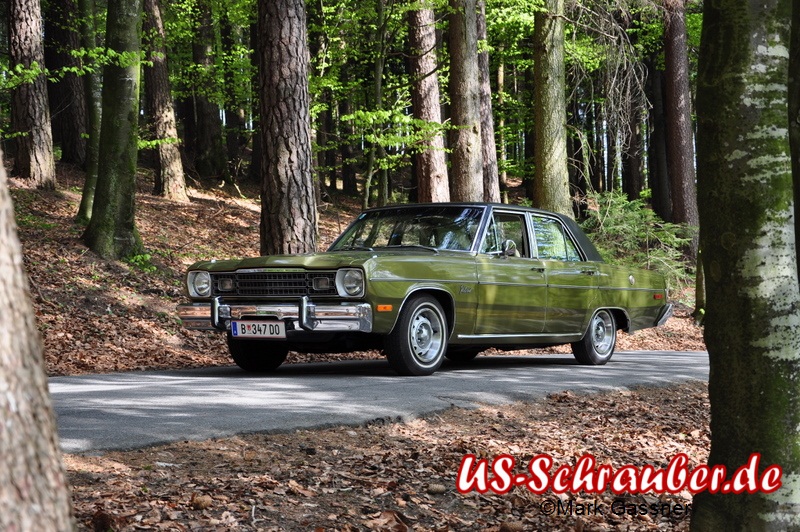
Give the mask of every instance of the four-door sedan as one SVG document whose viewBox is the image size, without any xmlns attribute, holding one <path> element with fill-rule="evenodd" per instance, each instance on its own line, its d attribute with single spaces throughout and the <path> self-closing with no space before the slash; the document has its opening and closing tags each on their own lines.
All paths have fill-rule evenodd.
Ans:
<svg viewBox="0 0 800 532">
<path fill-rule="evenodd" d="M 508 205 L 475 203 L 448 203 L 395 206 L 368 210 L 359 215 L 325 253 L 200 262 L 190 266 L 186 281 L 191 302 L 178 306 L 178 314 L 186 328 L 217 330 L 226 334 L 232 359 L 246 371 L 270 371 L 284 362 L 289 351 L 312 352 L 342 352 L 381 347 L 395 371 L 403 375 L 432 375 L 445 359 L 466 362 L 488 348 L 513 349 L 569 344 L 580 364 L 603 365 L 613 356 L 617 330 L 629 332 L 663 324 L 672 313 L 664 277 L 654 272 L 604 263 L 597 250 L 572 219 L 550 212 Z"/>
</svg>

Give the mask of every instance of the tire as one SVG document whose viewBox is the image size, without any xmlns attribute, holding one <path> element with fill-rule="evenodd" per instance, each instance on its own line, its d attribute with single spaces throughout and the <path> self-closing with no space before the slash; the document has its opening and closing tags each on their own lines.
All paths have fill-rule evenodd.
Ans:
<svg viewBox="0 0 800 532">
<path fill-rule="evenodd" d="M 447 347 L 448 329 L 446 318 L 443 310 L 437 299 L 426 295 L 413 296 L 407 301 L 393 330 L 387 337 L 385 343 L 385 351 L 391 367 L 400 375 L 421 376 L 433 374 L 442 364 Z"/>
<path fill-rule="evenodd" d="M 286 360 L 289 350 L 287 344 L 283 342 L 252 340 L 244 340 L 234 339 L 228 332 L 227 339 L 229 351 L 232 358 L 238 367 L 247 372 L 269 372 L 275 370 Z"/>
<path fill-rule="evenodd" d="M 454 362 L 465 363 L 474 360 L 484 349 L 468 346 L 449 346 L 445 354 L 446 358 Z"/>
<path fill-rule="evenodd" d="M 583 338 L 578 342 L 571 344 L 574 356 L 581 365 L 604 365 L 610 360 L 614 352 L 616 340 L 616 324 L 613 316 L 609 311 L 602 309 L 595 313 Z"/>
</svg>

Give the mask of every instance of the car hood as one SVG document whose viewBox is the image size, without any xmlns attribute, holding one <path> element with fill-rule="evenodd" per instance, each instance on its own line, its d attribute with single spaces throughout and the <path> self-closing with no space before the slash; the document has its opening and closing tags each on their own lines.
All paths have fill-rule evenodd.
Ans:
<svg viewBox="0 0 800 532">
<path fill-rule="evenodd" d="M 454 252 L 442 251 L 435 253 L 425 250 L 417 251 L 413 250 L 391 251 L 378 250 L 374 251 L 357 251 L 325 252 L 290 255 L 274 255 L 240 259 L 201 261 L 190 266 L 188 270 L 205 270 L 215 272 L 225 272 L 246 269 L 268 268 L 333 269 L 343 267 L 365 267 L 366 262 L 371 262 L 384 257 L 393 257 L 429 261 L 431 257 L 439 255 L 456 255 L 463 256 L 468 254 L 464 252 Z"/>
</svg>

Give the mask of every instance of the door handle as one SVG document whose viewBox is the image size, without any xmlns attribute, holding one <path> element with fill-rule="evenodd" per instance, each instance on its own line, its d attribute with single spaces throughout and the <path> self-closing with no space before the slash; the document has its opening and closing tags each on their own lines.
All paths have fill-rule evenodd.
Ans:
<svg viewBox="0 0 800 532">
<path fill-rule="evenodd" d="M 591 276 L 596 274 L 597 272 L 593 270 L 585 270 L 580 273 L 582 273 Z"/>
<path fill-rule="evenodd" d="M 539 272 L 540 273 L 544 273 L 546 269 L 543 267 L 535 267 L 531 268 L 531 271 Z"/>
</svg>

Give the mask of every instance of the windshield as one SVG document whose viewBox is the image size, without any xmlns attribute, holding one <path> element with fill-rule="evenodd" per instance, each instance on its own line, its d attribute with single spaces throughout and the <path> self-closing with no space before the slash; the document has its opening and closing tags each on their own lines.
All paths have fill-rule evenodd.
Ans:
<svg viewBox="0 0 800 532">
<path fill-rule="evenodd" d="M 415 208 L 390 208 L 362 213 L 357 219 L 331 247 L 328 251 L 334 251 L 396 247 L 428 248 L 432 250 L 444 250 L 471 251 L 478 230 L 483 212 L 482 207 L 458 206 L 436 206 L 432 205 Z"/>
</svg>

